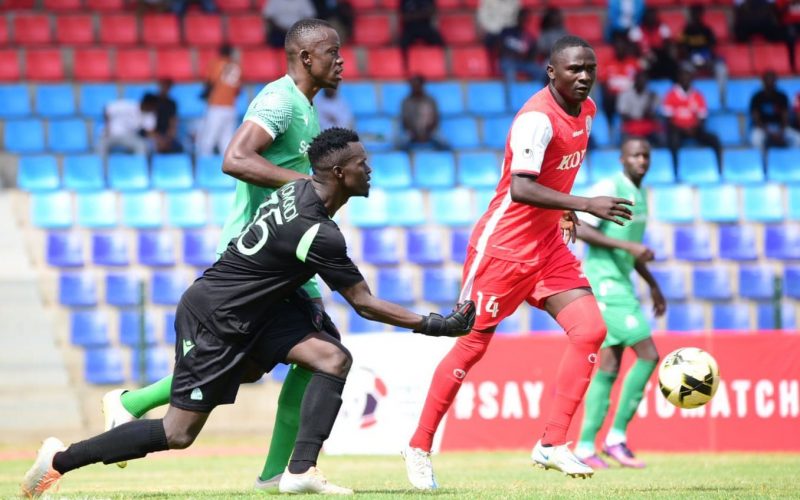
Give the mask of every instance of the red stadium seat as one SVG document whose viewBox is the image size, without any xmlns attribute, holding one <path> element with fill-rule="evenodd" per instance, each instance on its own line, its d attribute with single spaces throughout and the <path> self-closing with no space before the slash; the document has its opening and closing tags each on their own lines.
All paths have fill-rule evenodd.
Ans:
<svg viewBox="0 0 800 500">
<path fill-rule="evenodd" d="M 538 38 L 540 30 L 541 20 L 541 13 L 537 11 L 530 11 L 526 19 L 524 27 L 526 32 L 535 38 L 539 39 Z"/>
<path fill-rule="evenodd" d="M 679 39 L 686 24 L 687 16 L 683 9 L 678 10 L 664 10 L 659 12 L 659 19 L 670 28 L 673 38 Z"/>
<path fill-rule="evenodd" d="M 459 78 L 472 79 L 488 78 L 492 76 L 492 70 L 487 50 L 481 46 L 475 46 L 473 47 L 458 47 L 451 49 L 452 75 Z"/>
<path fill-rule="evenodd" d="M 180 31 L 178 23 L 178 18 L 172 14 L 148 14 L 143 17 L 142 28 L 142 40 L 145 45 L 176 45 L 180 43 Z"/>
<path fill-rule="evenodd" d="M 438 11 L 441 11 L 449 9 L 458 9 L 462 8 L 462 4 L 461 0 L 436 0 L 436 7 Z"/>
<path fill-rule="evenodd" d="M 275 49 L 262 48 L 260 49 L 244 49 L 241 55 L 242 77 L 244 81 L 264 83 L 275 79 L 286 73 L 286 67 L 285 54 L 283 50 Z"/>
<path fill-rule="evenodd" d="M 343 75 L 346 80 L 362 78 L 363 75 L 359 65 L 358 56 L 355 47 L 342 47 L 340 50 L 340 54 L 344 61 L 344 71 Z"/>
<path fill-rule="evenodd" d="M 131 14 L 109 14 L 99 17 L 99 23 L 100 27 L 99 32 L 99 40 L 102 44 L 123 45 L 133 45 L 138 44 L 139 39 L 137 19 L 135 15 Z"/>
<path fill-rule="evenodd" d="M 227 31 L 227 36 L 228 40 L 232 45 L 240 47 L 250 47 L 263 46 L 265 42 L 265 23 L 261 16 L 246 15 L 236 16 L 228 16 Z"/>
<path fill-rule="evenodd" d="M 60 49 L 28 49 L 26 52 L 26 75 L 27 79 L 39 81 L 59 81 L 65 78 Z"/>
<path fill-rule="evenodd" d="M 463 6 L 472 9 L 474 9 L 478 7 L 479 0 L 462 0 Z"/>
<path fill-rule="evenodd" d="M 669 7 L 673 6 L 678 5 L 680 0 L 648 0 L 646 4 L 650 7 Z"/>
<path fill-rule="evenodd" d="M 184 29 L 183 31 L 186 44 L 193 46 L 208 46 L 217 47 L 223 43 L 223 34 L 221 17 L 214 15 L 188 15 L 184 18 L 183 25 Z"/>
<path fill-rule="evenodd" d="M 717 54 L 725 60 L 730 76 L 738 77 L 743 76 L 752 76 L 754 72 L 753 64 L 751 58 L 750 45 L 725 44 L 718 47 Z"/>
<path fill-rule="evenodd" d="M 445 55 L 444 49 L 440 47 L 420 46 L 412 46 L 408 52 L 408 73 L 411 75 L 421 75 L 427 79 L 433 80 L 444 79 L 447 75 Z"/>
<path fill-rule="evenodd" d="M 86 81 L 106 81 L 111 80 L 113 75 L 109 50 L 105 48 L 86 48 L 84 49 L 75 49 L 74 56 L 73 72 L 75 80 Z"/>
<path fill-rule="evenodd" d="M 754 67 L 755 72 L 759 75 L 768 70 L 774 71 L 779 75 L 787 75 L 791 74 L 791 69 L 789 60 L 788 49 L 784 44 L 776 43 L 771 44 L 758 44 L 752 46 Z"/>
<path fill-rule="evenodd" d="M 586 6 L 586 0 L 560 0 L 558 3 L 558 7 L 565 9 L 570 9 L 578 7 L 582 7 Z"/>
<path fill-rule="evenodd" d="M 600 41 L 603 39 L 604 22 L 599 14 L 589 13 L 583 13 L 577 14 L 569 13 L 565 15 L 565 27 L 568 33 L 581 37 L 592 43 Z"/>
<path fill-rule="evenodd" d="M 34 9 L 35 5 L 35 0 L 6 0 L 2 6 L 2 10 L 30 10 Z"/>
<path fill-rule="evenodd" d="M 163 78 L 169 78 L 175 81 L 181 82 L 195 79 L 196 75 L 193 66 L 191 54 L 189 48 L 161 48 L 156 53 L 156 77 L 160 79 Z"/>
<path fill-rule="evenodd" d="M 350 4 L 356 12 L 362 12 L 366 10 L 373 10 L 378 8 L 379 0 L 350 0 Z"/>
<path fill-rule="evenodd" d="M 52 10 L 57 11 L 78 11 L 82 9 L 82 0 L 44 0 L 43 6 L 46 11 Z"/>
<path fill-rule="evenodd" d="M 61 44 L 79 45 L 84 44 L 92 44 L 95 40 L 94 34 L 93 17 L 90 15 L 65 15 L 56 17 L 56 41 Z"/>
<path fill-rule="evenodd" d="M 367 75 L 379 79 L 405 79 L 407 75 L 402 53 L 399 48 L 393 47 L 388 48 L 375 48 L 367 49 L 367 55 L 366 59 L 367 63 Z"/>
<path fill-rule="evenodd" d="M 390 20 L 388 16 L 382 14 L 380 15 L 363 15 L 356 18 L 354 29 L 354 43 L 358 45 L 377 46 L 383 46 L 389 44 L 392 40 L 392 33 Z"/>
<path fill-rule="evenodd" d="M 0 81 L 12 81 L 19 80 L 21 75 L 20 72 L 20 59 L 17 50 L 11 49 L 0 50 Z"/>
<path fill-rule="evenodd" d="M 226 12 L 247 12 L 253 10 L 253 5 L 251 0 L 216 0 L 216 4 L 221 11 Z M 263 2 L 258 2 L 259 8 Z"/>
<path fill-rule="evenodd" d="M 3 16 L 0 22 L 0 46 L 4 46 L 8 44 L 9 40 L 9 36 L 8 25 L 6 16 Z"/>
<path fill-rule="evenodd" d="M 200 79 L 204 79 L 208 72 L 209 66 L 212 60 L 214 60 L 218 55 L 218 50 L 209 48 L 203 48 L 197 50 L 197 69 L 198 75 Z"/>
<path fill-rule="evenodd" d="M 125 0 L 85 0 L 86 9 L 94 11 L 102 11 L 117 12 L 125 8 Z"/>
<path fill-rule="evenodd" d="M 704 13 L 704 21 L 707 23 L 714 33 L 718 42 L 727 42 L 730 38 L 728 18 L 724 10 L 710 10 Z"/>
<path fill-rule="evenodd" d="M 383 8 L 388 9 L 396 10 L 399 8 L 400 0 L 381 0 L 381 4 Z"/>
<path fill-rule="evenodd" d="M 152 80 L 154 76 L 150 53 L 149 49 L 129 49 L 118 49 L 116 55 L 116 78 L 123 81 L 145 81 Z"/>
<path fill-rule="evenodd" d="M 452 15 L 443 15 L 439 17 L 439 26 L 441 34 L 448 45 L 466 45 L 478 43 L 474 14 L 454 14 Z"/>
<path fill-rule="evenodd" d="M 40 14 L 20 14 L 13 17 L 13 25 L 14 41 L 22 45 L 31 44 L 49 44 L 53 41 L 52 36 L 49 16 Z"/>
<path fill-rule="evenodd" d="M 598 64 L 598 74 L 597 76 L 598 80 L 603 81 L 605 80 L 605 70 L 606 64 L 614 58 L 614 51 L 612 46 L 606 45 L 596 44 L 594 48 Z"/>
</svg>

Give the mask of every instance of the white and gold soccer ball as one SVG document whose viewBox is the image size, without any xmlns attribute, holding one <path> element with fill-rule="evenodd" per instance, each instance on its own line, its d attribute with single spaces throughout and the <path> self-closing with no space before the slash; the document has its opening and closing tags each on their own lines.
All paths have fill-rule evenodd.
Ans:
<svg viewBox="0 0 800 500">
<path fill-rule="evenodd" d="M 688 347 L 678 349 L 668 354 L 660 364 L 658 377 L 661 392 L 668 401 L 679 408 L 691 409 L 699 407 L 711 400 L 717 389 L 719 382 L 719 372 L 716 360 L 707 352 L 695 347 Z"/>
</svg>

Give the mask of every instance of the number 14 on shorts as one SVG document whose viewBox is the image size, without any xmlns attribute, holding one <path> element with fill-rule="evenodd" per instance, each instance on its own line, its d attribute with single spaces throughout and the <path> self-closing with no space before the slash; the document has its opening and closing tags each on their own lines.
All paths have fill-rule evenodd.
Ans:
<svg viewBox="0 0 800 500">
<path fill-rule="evenodd" d="M 484 312 L 490 314 L 492 318 L 496 318 L 499 311 L 499 304 L 497 301 L 497 297 L 493 295 L 487 297 L 484 309 L 484 295 L 482 291 L 477 291 L 476 294 L 477 298 L 476 311 L 476 315 L 480 316 Z"/>
</svg>

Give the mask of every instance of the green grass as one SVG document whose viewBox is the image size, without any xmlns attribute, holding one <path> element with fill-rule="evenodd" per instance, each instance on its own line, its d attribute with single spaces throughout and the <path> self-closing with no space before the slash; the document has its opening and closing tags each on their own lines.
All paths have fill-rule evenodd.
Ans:
<svg viewBox="0 0 800 500">
<path fill-rule="evenodd" d="M 331 481 L 355 489 L 359 498 L 391 499 L 396 498 L 488 499 L 573 498 L 646 498 L 800 498 L 800 454 L 641 454 L 649 466 L 644 470 L 627 470 L 616 468 L 599 472 L 590 480 L 569 479 L 558 473 L 532 468 L 525 451 L 494 453 L 444 453 L 433 458 L 441 488 L 433 493 L 419 493 L 407 487 L 402 460 L 398 457 L 321 457 L 320 466 Z M 59 499 L 262 499 L 268 495 L 251 490 L 252 482 L 261 465 L 260 455 L 250 453 L 221 456 L 202 456 L 215 452 L 200 447 L 193 452 L 176 452 L 131 462 L 124 471 L 113 466 L 95 465 L 70 473 L 62 480 L 59 492 L 50 496 Z M 31 462 L 17 459 L 0 461 L 0 498 L 13 498 L 18 493 L 18 483 Z"/>
</svg>

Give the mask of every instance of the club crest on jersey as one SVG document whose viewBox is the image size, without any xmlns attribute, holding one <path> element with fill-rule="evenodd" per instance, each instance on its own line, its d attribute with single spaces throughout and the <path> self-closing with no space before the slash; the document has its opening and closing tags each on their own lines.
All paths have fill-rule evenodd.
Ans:
<svg viewBox="0 0 800 500">
<path fill-rule="evenodd" d="M 587 115 L 585 121 L 585 127 L 587 135 L 588 137 L 591 133 L 592 123 L 592 117 L 589 115 Z"/>
<path fill-rule="evenodd" d="M 567 170 L 579 167 L 581 164 L 586 152 L 586 149 L 584 149 L 568 155 L 564 155 L 559 165 L 556 169 L 559 170 Z"/>
</svg>

